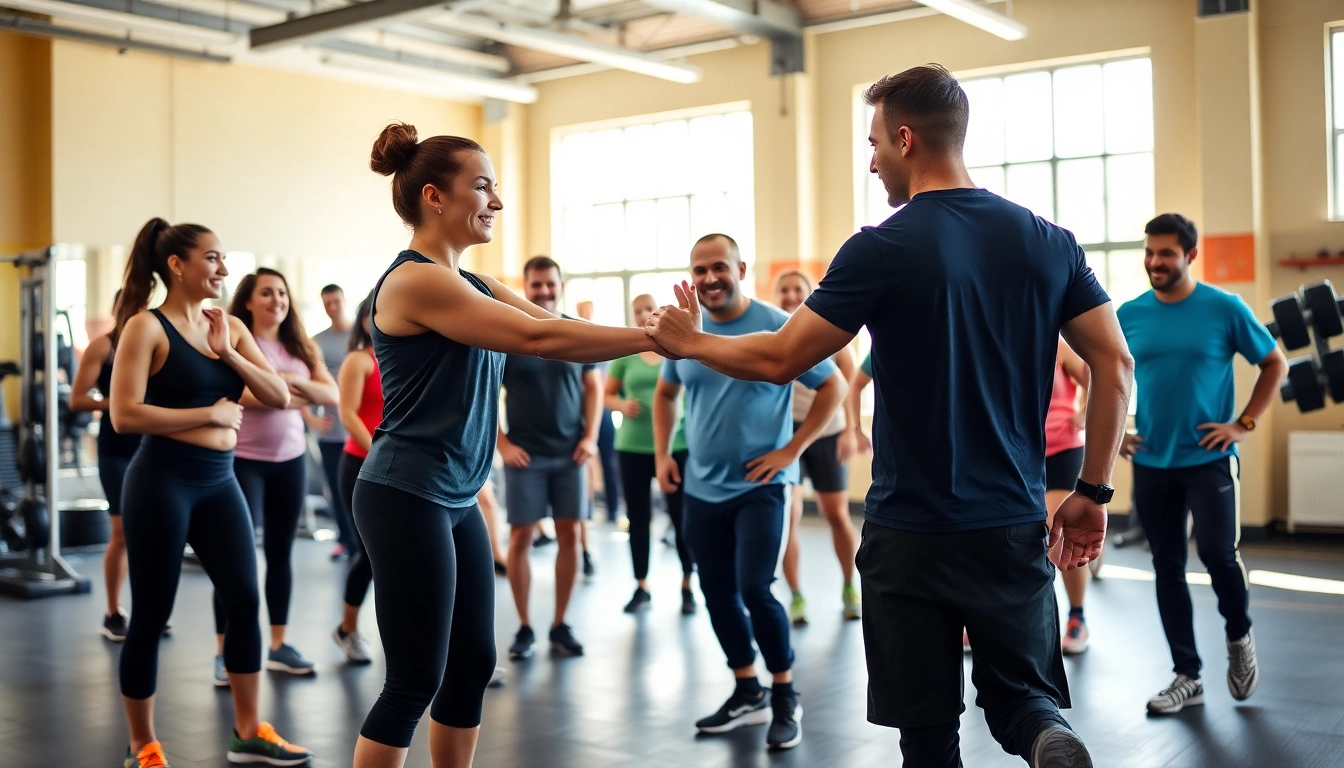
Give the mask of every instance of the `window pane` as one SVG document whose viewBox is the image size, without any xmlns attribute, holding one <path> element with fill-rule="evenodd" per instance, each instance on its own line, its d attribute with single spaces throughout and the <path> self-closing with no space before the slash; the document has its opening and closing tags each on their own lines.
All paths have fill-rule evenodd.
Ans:
<svg viewBox="0 0 1344 768">
<path fill-rule="evenodd" d="M 1111 242 L 1120 242 L 1142 240 L 1144 225 L 1153 217 L 1155 208 L 1154 193 L 1153 162 L 1151 152 L 1138 154 L 1114 156 L 1106 158 L 1108 225 L 1108 237 Z"/>
<path fill-rule="evenodd" d="M 867 205 L 863 224 L 874 226 L 884 221 L 892 215 L 893 209 L 888 203 L 888 197 L 885 188 L 876 174 L 868 173 L 866 181 L 866 195 Z"/>
<path fill-rule="evenodd" d="M 974 183 L 980 187 L 1000 196 L 1005 196 L 1005 178 L 1003 166 L 991 166 L 983 168 L 972 168 L 968 171 Z"/>
<path fill-rule="evenodd" d="M 691 197 L 691 209 L 690 229 L 693 241 L 706 234 L 718 232 L 722 232 L 736 239 L 737 233 L 725 231 L 729 228 L 726 220 L 725 199 L 723 193 L 715 191 L 696 194 Z M 689 252 L 689 246 L 685 255 L 683 253 L 683 260 Z"/>
<path fill-rule="evenodd" d="M 652 193 L 658 196 L 680 194 L 685 194 L 688 190 L 688 181 L 691 168 L 687 160 L 689 156 L 688 131 L 687 120 L 678 120 L 656 124 L 654 128 L 655 156 L 650 181 Z"/>
<path fill-rule="evenodd" d="M 1103 66 L 1106 150 L 1110 153 L 1144 152 L 1153 150 L 1153 116 L 1151 74 L 1151 60 L 1144 58 L 1110 63 Z"/>
<path fill-rule="evenodd" d="M 625 250 L 622 269 L 629 270 L 655 269 L 657 260 L 657 204 L 652 200 L 627 203 L 625 210 Z"/>
<path fill-rule="evenodd" d="M 1009 165 L 1007 173 L 1007 198 L 1030 209 L 1033 213 L 1047 220 L 1054 220 L 1054 202 L 1052 169 L 1050 163 L 1031 163 L 1033 164 Z"/>
<path fill-rule="evenodd" d="M 1085 257 L 1086 263 L 1093 271 L 1098 281 L 1104 289 L 1108 288 L 1107 283 L 1106 256 L 1104 252 L 1098 251 L 1085 251 Z"/>
<path fill-rule="evenodd" d="M 1336 178 L 1335 197 L 1335 213 L 1336 217 L 1344 216 L 1344 132 L 1336 133 L 1335 159 L 1334 157 Z"/>
<path fill-rule="evenodd" d="M 588 166 L 587 170 L 592 176 L 591 198 L 596 202 L 615 202 L 624 199 L 624 191 L 623 187 L 624 133 L 621 129 L 612 129 L 592 133 L 593 145 L 581 160 Z"/>
<path fill-rule="evenodd" d="M 1118 250 L 1107 253 L 1107 291 L 1116 307 L 1144 293 L 1151 288 L 1143 263 L 1144 252 L 1140 250 Z"/>
<path fill-rule="evenodd" d="M 733 237 L 738 243 L 742 258 L 748 263 L 755 263 L 755 240 L 753 199 L 750 192 L 729 192 L 724 195 L 721 228 L 717 230 Z M 689 261 L 689 247 L 683 263 Z"/>
<path fill-rule="evenodd" d="M 572 279 L 566 284 L 564 305 L 566 314 L 577 317 L 577 305 L 583 301 L 592 301 L 594 305 L 593 322 L 604 325 L 625 326 L 625 309 L 623 279 L 618 277 Z"/>
<path fill-rule="evenodd" d="M 1064 68 L 1054 73 L 1054 104 L 1055 155 L 1059 157 L 1080 157 L 1101 154 L 1103 150 L 1102 67 L 1097 65 Z"/>
<path fill-rule="evenodd" d="M 618 271 L 622 269 L 625 244 L 624 217 L 624 206 L 619 203 L 596 206 L 592 207 L 595 263 L 595 271 Z"/>
<path fill-rule="evenodd" d="M 642 294 L 648 294 L 653 296 L 657 305 L 671 304 L 675 303 L 675 295 L 672 290 L 672 286 L 684 280 L 689 280 L 688 270 L 680 271 L 658 272 L 641 273 L 630 277 L 630 301 Z"/>
<path fill-rule="evenodd" d="M 1052 156 L 1053 148 L 1051 77 L 1048 72 L 1037 72 L 1004 77 L 1004 105 L 1011 105 L 1011 109 L 1005 109 L 1006 154 L 1009 162 L 1017 162 L 1048 159 Z"/>
<path fill-rule="evenodd" d="M 560 256 L 566 271 L 571 274 L 580 274 L 594 271 L 593 260 L 593 235 L 592 208 L 582 202 L 567 207 L 564 212 L 562 243 L 564 249 Z"/>
<path fill-rule="evenodd" d="M 1344 130 L 1344 29 L 1332 33 L 1332 74 L 1334 117 L 1333 127 L 1337 130 Z M 1337 156 L 1337 164 L 1344 161 Z"/>
<path fill-rule="evenodd" d="M 689 202 L 685 197 L 665 198 L 657 202 L 657 238 L 658 266 L 674 268 L 683 267 L 687 264 L 691 242 L 690 233 Z"/>
<path fill-rule="evenodd" d="M 965 161 L 968 166 L 983 165 L 996 165 L 1004 163 L 1004 143 L 1003 82 L 1000 78 L 966 81 L 962 86 L 967 95 L 970 109 L 967 135 L 964 150 Z"/>
<path fill-rule="evenodd" d="M 222 304 L 226 304 L 228 299 L 232 296 L 242 278 L 256 269 L 256 258 L 253 253 L 233 251 L 225 253 L 225 264 L 229 273 L 224 282 L 225 293 L 222 299 Z"/>
<path fill-rule="evenodd" d="M 1100 243 L 1106 240 L 1106 205 L 1103 162 L 1099 157 L 1075 160 L 1059 161 L 1057 168 L 1057 191 L 1060 225 L 1072 231 L 1078 243 Z"/>
<path fill-rule="evenodd" d="M 649 171 L 652 163 L 656 162 L 660 152 L 656 142 L 654 126 L 650 125 L 628 127 L 624 132 L 624 150 L 625 156 L 622 163 L 622 170 L 624 178 L 621 189 L 626 199 L 645 199 L 653 196 L 652 175 Z"/>
</svg>

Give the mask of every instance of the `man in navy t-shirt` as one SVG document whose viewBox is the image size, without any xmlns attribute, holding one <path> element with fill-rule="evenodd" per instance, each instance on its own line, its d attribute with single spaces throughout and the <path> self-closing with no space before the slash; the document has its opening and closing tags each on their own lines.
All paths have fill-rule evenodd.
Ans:
<svg viewBox="0 0 1344 768">
<path fill-rule="evenodd" d="M 869 137 L 875 151 L 870 168 L 882 180 L 893 206 L 906 205 L 879 227 L 862 229 L 842 247 L 816 291 L 779 332 L 724 338 L 698 332 L 699 315 L 689 288 L 678 287 L 680 307 L 663 307 L 651 318 L 647 331 L 668 350 L 736 378 L 785 382 L 846 345 L 865 324 L 873 337 L 872 369 L 876 390 L 873 485 L 867 499 L 864 536 L 857 562 L 862 579 L 870 722 L 901 729 L 901 746 L 907 765 L 959 766 L 958 719 L 963 710 L 961 629 L 975 646 L 975 684 L 991 733 L 1006 750 L 1037 766 L 1091 766 L 1085 747 L 1058 712 L 1069 704 L 1053 585 L 1055 567 L 1078 568 L 1098 556 L 1104 536 L 1108 484 L 1124 428 L 1133 367 L 1112 307 L 1070 233 L 972 184 L 962 158 L 969 106 L 960 85 L 944 68 L 932 64 L 884 78 L 868 89 L 865 100 L 876 108 Z M 1091 368 L 1086 455 L 1076 492 L 1062 503 L 1046 540 L 1044 429 L 1060 332 Z"/>
<path fill-rule="evenodd" d="M 1195 279 L 1188 268 L 1198 255 L 1195 224 L 1179 214 L 1162 214 L 1146 225 L 1145 264 L 1153 289 L 1120 307 L 1117 315 L 1136 362 L 1137 392 L 1136 435 L 1127 436 L 1121 453 L 1134 463 L 1135 508 L 1152 550 L 1159 612 L 1173 658 L 1174 681 L 1148 701 L 1148 712 L 1169 715 L 1203 702 L 1204 692 L 1186 572 L 1188 553 L 1187 522 L 1193 515 L 1199 555 L 1209 575 L 1225 625 L 1229 661 L 1227 680 L 1235 699 L 1246 700 L 1258 686 L 1258 668 L 1249 612 L 1249 585 L 1237 545 L 1240 533 L 1239 465 L 1236 444 L 1248 435 L 1274 398 L 1289 365 L 1274 339 L 1241 298 Z M 1245 409 L 1236 416 L 1233 359 L 1238 354 L 1261 369 Z"/>
</svg>

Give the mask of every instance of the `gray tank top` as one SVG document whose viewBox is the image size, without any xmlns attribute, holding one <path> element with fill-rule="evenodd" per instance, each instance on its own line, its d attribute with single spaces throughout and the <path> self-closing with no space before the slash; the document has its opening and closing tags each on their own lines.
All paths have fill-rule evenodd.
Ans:
<svg viewBox="0 0 1344 768">
<path fill-rule="evenodd" d="M 390 336 L 379 330 L 375 311 L 371 311 L 370 324 L 385 401 L 383 419 L 374 434 L 371 449 L 358 476 L 361 480 L 394 487 L 451 509 L 475 505 L 475 496 L 487 480 L 496 443 L 499 398 L 505 354 L 464 345 L 431 331 L 411 336 Z M 374 288 L 374 303 L 387 275 L 406 262 L 435 263 L 415 251 L 401 251 Z M 459 269 L 460 275 L 487 296 L 494 296 L 477 276 Z"/>
</svg>

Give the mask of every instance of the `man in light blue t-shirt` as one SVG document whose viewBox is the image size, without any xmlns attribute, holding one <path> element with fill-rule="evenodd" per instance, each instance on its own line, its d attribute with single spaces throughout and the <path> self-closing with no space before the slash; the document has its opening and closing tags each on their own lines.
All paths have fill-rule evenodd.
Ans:
<svg viewBox="0 0 1344 768">
<path fill-rule="evenodd" d="M 791 748 L 801 741 L 801 708 L 792 685 L 789 615 L 770 589 L 783 540 L 787 486 L 798 482 L 798 457 L 818 437 L 844 398 L 847 383 L 828 358 L 796 379 L 818 393 L 798 431 L 792 430 L 792 386 L 734 380 L 691 360 L 666 361 L 656 391 L 653 406 L 657 474 L 665 493 L 685 481 L 683 529 L 696 565 L 712 624 L 737 681 L 734 693 L 717 712 L 696 722 L 701 732 L 722 733 L 743 725 L 771 723 L 766 742 L 770 748 Z M 692 249 L 690 271 L 705 312 L 704 332 L 728 337 L 780 329 L 789 318 L 785 312 L 744 295 L 740 281 L 747 275 L 736 242 L 724 234 L 703 236 Z M 668 450 L 678 396 L 685 387 L 686 476 L 682 479 Z M 771 691 L 764 691 L 756 677 L 754 640 L 774 678 Z"/>
<path fill-rule="evenodd" d="M 1247 436 L 1270 404 L 1288 367 L 1272 336 L 1239 297 L 1194 279 L 1188 268 L 1198 255 L 1195 224 L 1177 214 L 1163 214 L 1146 225 L 1145 265 L 1153 290 L 1123 305 L 1116 313 L 1134 359 L 1137 395 L 1136 434 L 1127 435 L 1120 453 L 1134 463 L 1135 508 L 1152 549 L 1159 611 L 1174 663 L 1175 681 L 1147 703 L 1152 714 L 1173 714 L 1186 706 L 1203 703 L 1201 663 L 1195 644 L 1191 599 L 1186 580 L 1188 516 L 1194 516 L 1198 553 L 1208 572 L 1225 622 L 1229 655 L 1228 684 L 1236 700 L 1246 700 L 1259 682 L 1249 610 L 1249 586 L 1237 546 L 1240 523 L 1239 463 L 1235 444 Z M 1233 358 L 1238 354 L 1261 369 L 1247 407 L 1236 417 Z"/>
</svg>

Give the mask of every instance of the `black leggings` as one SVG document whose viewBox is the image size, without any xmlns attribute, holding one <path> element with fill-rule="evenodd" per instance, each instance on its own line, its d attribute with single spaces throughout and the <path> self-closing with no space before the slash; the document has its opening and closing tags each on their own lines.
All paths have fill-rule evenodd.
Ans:
<svg viewBox="0 0 1344 768">
<path fill-rule="evenodd" d="M 228 617 L 223 653 L 226 668 L 235 673 L 257 673 L 261 667 L 261 641 L 258 617 L 259 602 L 253 530 L 245 500 L 233 473 L 233 451 L 216 451 L 161 437 L 146 437 L 126 473 L 123 494 L 123 524 L 128 554 L 130 584 L 134 612 L 120 656 L 121 694 L 132 699 L 145 699 L 155 695 L 158 645 L 171 611 L 180 579 L 183 548 L 189 543 L 217 589 L 216 600 Z"/>
<path fill-rule="evenodd" d="M 351 538 L 354 546 L 350 548 L 351 557 L 347 574 L 344 598 L 346 604 L 357 607 L 361 606 L 366 596 L 372 577 L 372 569 L 359 531 L 351 519 Z M 346 510 L 352 510 L 355 485 L 364 459 L 343 451 L 339 461 L 338 478 L 339 493 Z"/>
<path fill-rule="evenodd" d="M 292 570 L 292 551 L 307 492 L 306 454 L 282 463 L 234 457 L 233 469 L 255 523 L 259 521 L 263 529 L 266 570 L 264 590 L 271 626 L 285 626 L 287 622 L 293 581 Z M 217 593 L 214 602 L 217 634 L 226 634 L 226 615 Z"/>
<path fill-rule="evenodd" d="M 638 581 L 645 579 L 649 571 L 651 515 L 651 483 L 656 476 L 655 455 L 617 451 L 629 522 L 630 545 L 635 577 Z M 675 532 L 676 544 L 684 575 L 688 578 L 693 571 L 693 562 L 689 547 L 682 532 L 683 483 L 672 494 L 665 494 L 667 510 Z M 687 454 L 686 450 L 672 454 L 684 482 Z"/>
<path fill-rule="evenodd" d="M 392 487 L 359 479 L 354 489 L 354 518 L 371 562 L 377 599 L 376 613 L 386 659 L 387 674 L 384 688 L 362 726 L 361 736 L 392 747 L 407 748 L 427 705 L 434 721 L 452 728 L 473 728 L 480 724 L 484 691 L 493 673 L 496 660 L 494 636 L 494 570 L 492 553 L 483 517 L 477 507 L 448 508 Z"/>
</svg>

